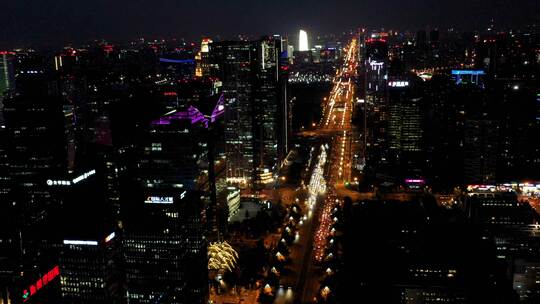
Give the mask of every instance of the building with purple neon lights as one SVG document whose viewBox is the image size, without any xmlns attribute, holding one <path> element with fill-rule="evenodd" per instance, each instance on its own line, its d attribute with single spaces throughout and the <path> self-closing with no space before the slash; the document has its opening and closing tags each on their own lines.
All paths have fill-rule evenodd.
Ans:
<svg viewBox="0 0 540 304">
<path fill-rule="evenodd" d="M 220 184 L 216 180 L 225 175 L 218 173 L 225 168 L 215 159 L 218 136 L 214 133 L 219 131 L 225 111 L 224 96 L 222 94 L 203 98 L 196 103 L 186 105 L 185 109 L 176 111 L 151 122 L 150 127 L 143 140 L 138 154 L 135 184 L 131 192 L 133 204 L 127 212 L 128 216 L 125 221 L 124 250 L 126 261 L 127 290 L 131 301 L 151 301 L 158 293 L 166 303 L 205 303 L 207 292 L 206 252 L 207 240 L 214 241 L 218 232 L 219 216 L 224 213 L 220 207 L 227 204 L 218 203 L 216 185 Z M 154 245 L 146 246 L 149 242 Z"/>
</svg>

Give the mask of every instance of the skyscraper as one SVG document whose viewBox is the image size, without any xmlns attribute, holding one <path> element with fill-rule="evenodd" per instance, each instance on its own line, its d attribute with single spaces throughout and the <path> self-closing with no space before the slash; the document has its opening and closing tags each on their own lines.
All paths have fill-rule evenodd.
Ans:
<svg viewBox="0 0 540 304">
<path fill-rule="evenodd" d="M 287 83 L 286 75 L 282 70 L 282 62 L 287 60 L 282 55 L 281 36 L 266 37 L 254 43 L 257 50 L 255 60 L 253 83 L 254 83 L 253 98 L 254 120 L 254 137 L 255 141 L 254 150 L 255 158 L 254 162 L 258 170 L 257 183 L 265 183 L 260 174 L 271 172 L 275 172 L 279 165 L 280 161 L 286 157 L 287 149 L 288 124 L 287 93 L 286 89 Z"/>
<path fill-rule="evenodd" d="M 465 180 L 469 183 L 478 183 L 487 184 L 495 182 L 496 174 L 497 152 L 497 138 L 499 129 L 495 121 L 487 119 L 471 119 L 465 121 L 465 135 L 464 139 L 465 155 L 464 165 L 465 167 Z"/>
<path fill-rule="evenodd" d="M 288 127 L 287 80 L 287 60 L 283 48 L 283 42 L 281 36 L 270 36 L 251 42 L 226 42 L 214 43 L 210 46 L 213 69 L 213 75 L 223 82 L 223 91 L 227 110 L 225 114 L 225 133 L 227 164 L 227 180 L 231 183 L 238 184 L 242 186 L 265 183 L 269 181 L 260 177 L 276 170 L 280 161 L 285 157 L 288 150 L 288 135 L 290 131 Z"/>
<path fill-rule="evenodd" d="M 6 231 L 11 242 L 18 245 L 13 249 L 11 257 L 17 262 L 7 264 L 13 266 L 17 288 L 15 294 L 23 294 L 20 288 L 24 288 L 54 266 L 53 262 L 46 253 L 46 227 L 50 217 L 49 208 L 57 203 L 46 182 L 49 177 L 65 173 L 66 163 L 66 144 L 64 134 L 64 116 L 61 99 L 57 93 L 57 83 L 51 79 L 42 58 L 33 52 L 17 53 L 15 65 L 16 73 L 16 93 L 8 94 L 4 100 L 4 115 L 7 134 L 7 139 L 10 144 L 6 147 L 8 158 L 7 166 L 9 174 L 10 184 L 8 196 L 11 203 L 7 211 L 12 217 L 12 227 Z M 3 205 L 0 208 L 4 209 L 8 207 Z"/>
<path fill-rule="evenodd" d="M 209 100 L 202 100 L 197 104 L 186 104 L 183 108 L 167 114 L 152 123 L 140 144 L 133 170 L 134 178 L 131 182 L 130 200 L 134 203 L 127 205 L 124 220 L 124 229 L 123 248 L 126 261 L 126 279 L 128 296 L 130 303 L 152 303 L 156 301 L 171 303 L 206 303 L 207 289 L 207 239 L 214 240 L 219 238 L 219 225 L 221 214 L 221 206 L 217 206 L 216 191 L 216 167 L 223 167 L 213 158 L 216 153 L 213 132 L 225 109 L 223 97 L 213 96 L 211 105 Z M 211 109 L 204 112 L 205 106 Z"/>
<path fill-rule="evenodd" d="M 387 134 L 388 138 L 388 147 L 390 151 L 388 161 L 394 165 L 404 177 L 417 175 L 421 174 L 421 166 L 420 161 L 423 159 L 420 154 L 422 150 L 422 137 L 423 133 L 421 109 L 421 96 L 414 87 L 413 81 L 407 80 L 390 80 L 388 87 L 388 130 Z"/>
<path fill-rule="evenodd" d="M 307 32 L 304 30 L 300 30 L 299 33 L 299 44 L 298 51 L 302 52 L 309 51 L 309 47 L 308 38 Z"/>
<path fill-rule="evenodd" d="M 121 233 L 118 229 L 115 205 L 110 204 L 106 184 L 111 182 L 110 177 L 106 173 L 104 160 L 96 150 L 86 154 L 77 163 L 75 173 L 61 176 L 55 176 L 46 181 L 54 198 L 60 202 L 56 205 L 49 207 L 50 219 L 48 223 L 48 233 L 43 235 L 45 239 L 50 239 L 53 245 L 49 250 L 55 257 L 55 261 L 59 266 L 61 275 L 60 282 L 60 303 L 121 303 L 125 293 L 121 268 L 121 256 L 120 245 Z"/>
<path fill-rule="evenodd" d="M 13 89 L 14 85 L 14 52 L 0 51 L 0 125 L 3 125 L 3 112 L 2 114 L 3 105 L 2 101 L 4 97 L 8 90 Z"/>
<path fill-rule="evenodd" d="M 365 106 L 367 115 L 366 119 L 367 123 L 370 127 L 367 131 L 365 138 L 367 149 L 366 157 L 373 164 L 383 164 L 387 162 L 387 155 L 388 149 L 386 148 L 388 107 L 387 100 L 388 64 L 388 46 L 386 40 L 376 38 L 366 39 L 365 53 L 364 57 L 366 92 L 366 102 Z"/>
<path fill-rule="evenodd" d="M 213 68 L 212 76 L 217 77 L 223 84 L 222 91 L 225 98 L 225 106 L 227 110 L 225 114 L 225 141 L 227 168 L 227 182 L 245 186 L 253 182 L 254 158 L 254 141 L 252 97 L 253 85 L 251 81 L 252 73 L 252 50 L 250 42 L 241 41 L 237 42 L 220 42 L 211 44 L 211 59 Z"/>
<path fill-rule="evenodd" d="M 169 303 L 203 303 L 206 285 L 205 267 L 206 255 L 204 199 L 204 195 L 198 187 L 200 180 L 204 177 L 200 163 L 206 155 L 202 146 L 204 139 L 197 131 L 192 128 L 189 120 L 169 121 L 163 119 L 153 124 L 142 143 L 142 149 L 138 152 L 134 173 L 136 177 L 131 187 L 130 199 L 134 202 L 126 206 L 123 225 L 124 229 L 123 248 L 126 264 L 126 282 L 129 301 L 133 303 L 149 303 L 160 300 Z"/>
</svg>

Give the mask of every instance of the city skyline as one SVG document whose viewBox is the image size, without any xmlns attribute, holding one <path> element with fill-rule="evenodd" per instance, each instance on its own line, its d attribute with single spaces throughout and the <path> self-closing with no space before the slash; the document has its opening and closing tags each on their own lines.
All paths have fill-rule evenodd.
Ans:
<svg viewBox="0 0 540 304">
<path fill-rule="evenodd" d="M 371 0 L 363 2 L 344 0 L 331 3 L 305 0 L 293 1 L 262 2 L 241 0 L 232 2 L 211 0 L 186 3 L 164 0 L 160 0 L 150 3 L 143 1 L 136 2 L 124 0 L 112 2 L 102 0 L 85 2 L 64 0 L 56 1 L 47 0 L 32 4 L 22 1 L 8 1 L 0 12 L 0 48 L 35 46 L 51 47 L 100 39 L 116 41 L 130 41 L 144 36 L 150 39 L 171 38 L 197 40 L 204 36 L 232 38 L 238 34 L 259 36 L 266 34 L 295 34 L 299 28 L 322 35 L 354 30 L 359 26 L 378 27 L 415 31 L 424 28 L 453 28 L 469 31 L 483 29 L 493 20 L 501 28 L 539 23 L 540 9 L 535 0 L 523 0 L 515 5 L 503 0 L 491 1 L 480 0 L 443 2 L 428 0 L 417 0 L 410 2 L 392 0 L 383 2 Z M 329 4 L 334 10 L 328 10 Z"/>
<path fill-rule="evenodd" d="M 0 134 L 0 304 L 340 304 L 363 303 L 406 304 L 540 304 L 540 44 L 539 3 L 499 1 L 372 1 L 197 1 L 183 3 L 170 0 L 66 1 L 8 3 L 0 13 Z"/>
</svg>

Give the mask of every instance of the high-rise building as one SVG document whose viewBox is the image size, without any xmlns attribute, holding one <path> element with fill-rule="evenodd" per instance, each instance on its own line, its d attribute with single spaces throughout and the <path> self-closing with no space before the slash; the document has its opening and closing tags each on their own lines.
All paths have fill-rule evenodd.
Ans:
<svg viewBox="0 0 540 304">
<path fill-rule="evenodd" d="M 14 57 L 15 53 L 11 52 L 4 51 L 0 51 L 0 126 L 3 125 L 3 116 L 2 111 L 3 105 L 2 101 L 5 94 L 14 87 Z"/>
<path fill-rule="evenodd" d="M 482 238 L 492 240 L 495 245 L 497 260 L 507 268 L 507 278 L 513 285 L 514 289 L 518 294 L 522 303 L 536 303 L 540 298 L 540 288 L 538 282 L 540 275 L 540 267 L 537 254 L 540 250 L 538 216 L 528 203 L 518 201 L 518 197 L 513 191 L 503 190 L 494 185 L 469 185 L 468 190 L 468 195 L 462 206 L 472 223 L 481 228 Z"/>
<path fill-rule="evenodd" d="M 212 43 L 211 50 L 212 66 L 214 67 L 213 76 L 217 77 L 223 84 L 223 91 L 227 109 L 225 117 L 225 133 L 227 164 L 227 178 L 230 183 L 238 184 L 242 186 L 264 183 L 260 177 L 276 170 L 288 151 L 288 138 L 290 131 L 288 120 L 289 108 L 287 98 L 287 65 L 288 61 L 282 48 L 284 44 L 281 36 L 274 36 L 251 42 L 228 42 Z"/>
<path fill-rule="evenodd" d="M 343 222 L 345 227 L 343 237 L 345 254 L 345 266 L 341 271 L 346 272 L 345 279 L 339 283 L 345 285 L 337 291 L 344 293 L 343 300 L 358 299 L 371 302 L 418 304 L 425 303 L 474 303 L 486 301 L 492 302 L 515 303 L 511 286 L 503 276 L 505 269 L 495 260 L 495 252 L 486 240 L 476 233 L 471 233 L 472 227 L 451 222 L 438 210 L 435 202 L 430 199 L 422 202 L 374 201 L 362 201 L 351 205 L 350 210 L 345 211 Z M 480 283 L 471 285 L 471 281 Z"/>
<path fill-rule="evenodd" d="M 225 106 L 227 110 L 225 114 L 225 141 L 227 168 L 227 181 L 244 186 L 253 183 L 254 157 L 253 105 L 251 101 L 253 88 L 252 79 L 252 48 L 249 42 L 239 41 L 241 42 L 227 42 L 213 43 L 211 47 L 211 60 L 214 67 L 211 75 L 218 78 L 223 84 L 222 91 L 225 97 Z"/>
<path fill-rule="evenodd" d="M 407 80 L 399 80 L 395 79 L 388 82 L 388 147 L 390 151 L 388 160 L 395 168 L 399 168 L 399 173 L 406 176 L 422 175 L 422 139 L 423 131 L 421 107 L 422 98 L 417 88 L 414 88 L 414 82 Z"/>
<path fill-rule="evenodd" d="M 56 82 L 51 80 L 42 58 L 31 51 L 27 53 L 18 53 L 15 62 L 16 86 L 12 94 L 8 94 L 4 100 L 4 114 L 7 140 L 10 144 L 6 148 L 8 158 L 7 165 L 10 185 L 8 194 L 10 205 L 7 211 L 12 217 L 12 228 L 7 231 L 9 240 L 17 245 L 12 256 L 17 262 L 8 264 L 15 267 L 16 290 L 13 294 L 22 294 L 22 288 L 39 277 L 53 266 L 42 243 L 44 239 L 44 229 L 47 225 L 49 217 L 49 208 L 57 203 L 46 183 L 48 177 L 63 174 L 66 167 L 66 144 L 64 134 L 64 116 L 61 100 L 57 93 Z M 0 206 L 3 210 L 9 206 Z"/>
<path fill-rule="evenodd" d="M 388 48 L 386 40 L 372 38 L 366 40 L 364 57 L 366 92 L 365 104 L 366 122 L 370 129 L 366 128 L 366 132 L 364 139 L 366 142 L 366 158 L 368 162 L 374 165 L 387 163 L 387 156 L 385 152 L 389 150 L 386 147 L 388 113 L 387 94 L 388 70 Z"/>
<path fill-rule="evenodd" d="M 216 177 L 224 166 L 221 160 L 214 158 L 217 153 L 214 132 L 218 128 L 225 109 L 223 97 L 213 96 L 213 102 L 202 100 L 197 104 L 186 104 L 183 108 L 167 114 L 152 123 L 150 128 L 141 142 L 141 148 L 136 157 L 133 185 L 129 195 L 133 202 L 127 206 L 123 224 L 124 229 L 123 248 L 125 263 L 128 300 L 132 303 L 152 303 L 156 301 L 163 301 L 169 303 L 206 303 L 207 291 L 207 240 L 216 240 L 220 238 L 220 221 L 226 222 L 226 217 L 217 201 Z M 207 106 L 210 110 L 204 111 Z"/>
<path fill-rule="evenodd" d="M 116 206 L 110 202 L 106 185 L 111 182 L 110 176 L 106 174 L 104 159 L 93 153 L 85 153 L 84 158 L 79 161 L 75 173 L 61 176 L 51 176 L 46 183 L 50 187 L 52 196 L 60 202 L 56 205 L 49 207 L 50 218 L 47 233 L 42 236 L 54 245 L 47 249 L 55 256 L 55 261 L 59 267 L 61 275 L 60 281 L 59 302 L 64 303 L 122 303 L 124 295 L 120 245 L 121 234 L 117 222 Z"/>
<path fill-rule="evenodd" d="M 476 183 L 489 184 L 495 182 L 496 175 L 497 153 L 497 145 L 498 127 L 495 121 L 486 119 L 471 119 L 465 121 L 465 135 L 464 139 L 465 155 L 464 165 L 465 171 L 465 180 L 469 183 Z"/>
<path fill-rule="evenodd" d="M 300 30 L 299 33 L 299 44 L 298 51 L 303 52 L 309 51 L 309 45 L 307 32 L 304 30 Z"/>
<path fill-rule="evenodd" d="M 386 83 L 388 79 L 387 71 L 388 69 L 388 46 L 386 41 L 382 39 L 368 39 L 366 42 L 365 53 L 364 57 L 366 61 L 365 61 L 367 77 L 366 81 L 367 85 L 367 94 L 383 96 L 386 94 Z"/>
<path fill-rule="evenodd" d="M 281 37 L 266 37 L 255 43 L 256 50 L 254 64 L 254 70 L 255 74 L 253 79 L 254 87 L 253 93 L 254 135 L 254 151 L 255 157 L 254 162 L 258 170 L 257 183 L 265 183 L 259 175 L 269 172 L 276 172 L 280 163 L 286 156 L 288 144 L 288 122 L 287 79 L 281 64 L 287 60 L 282 55 Z"/>
<path fill-rule="evenodd" d="M 3 96 L 9 89 L 13 88 L 14 84 L 14 64 L 15 54 L 14 52 L 0 51 L 0 96 Z"/>
<path fill-rule="evenodd" d="M 204 38 L 201 43 L 201 46 L 200 51 L 197 56 L 198 61 L 198 65 L 196 71 L 196 75 L 197 77 L 208 76 L 210 75 L 210 61 L 209 63 L 210 48 L 212 44 L 212 40 L 208 38 Z"/>
</svg>

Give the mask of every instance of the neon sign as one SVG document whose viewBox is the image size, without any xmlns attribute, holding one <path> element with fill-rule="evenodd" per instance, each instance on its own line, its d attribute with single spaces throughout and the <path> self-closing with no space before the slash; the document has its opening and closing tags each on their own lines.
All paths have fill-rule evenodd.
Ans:
<svg viewBox="0 0 540 304">
<path fill-rule="evenodd" d="M 423 179 L 406 179 L 405 182 L 409 184 L 415 183 L 420 184 L 424 184 L 425 182 L 425 180 Z"/>
<path fill-rule="evenodd" d="M 38 291 L 44 287 L 48 284 L 54 279 L 60 275 L 59 266 L 55 266 L 55 267 L 45 274 L 40 278 L 33 284 L 29 286 L 29 288 L 24 290 L 23 292 L 22 299 L 23 297 L 23 302 L 25 302 Z"/>
<path fill-rule="evenodd" d="M 153 196 L 149 196 L 145 201 L 145 203 L 150 204 L 173 204 L 173 197 L 165 197 Z"/>
<path fill-rule="evenodd" d="M 389 86 L 392 87 L 396 87 L 400 88 L 409 86 L 409 82 L 407 81 L 391 81 L 390 83 L 389 81 Z"/>
<path fill-rule="evenodd" d="M 96 173 L 96 170 L 92 170 L 90 171 L 85 173 L 73 179 L 73 184 L 76 184 L 81 181 L 84 180 L 93 175 Z"/>
<path fill-rule="evenodd" d="M 48 186 L 71 186 L 72 184 L 76 184 L 83 180 L 84 180 L 93 175 L 96 174 L 96 170 L 91 170 L 71 180 L 56 180 L 48 179 L 46 182 Z"/>
<path fill-rule="evenodd" d="M 46 183 L 47 183 L 48 186 L 58 185 L 63 186 L 69 186 L 71 185 L 71 181 L 63 180 L 54 180 L 48 179 Z"/>
</svg>

